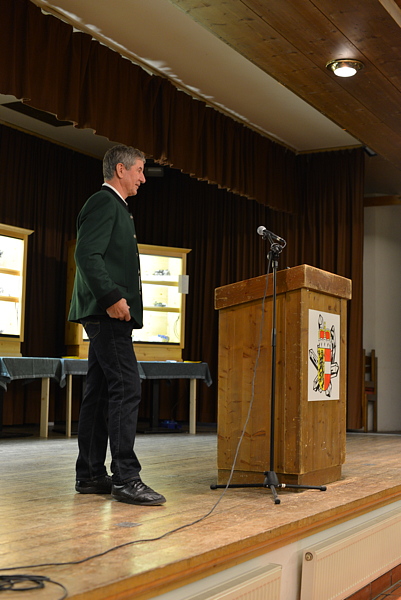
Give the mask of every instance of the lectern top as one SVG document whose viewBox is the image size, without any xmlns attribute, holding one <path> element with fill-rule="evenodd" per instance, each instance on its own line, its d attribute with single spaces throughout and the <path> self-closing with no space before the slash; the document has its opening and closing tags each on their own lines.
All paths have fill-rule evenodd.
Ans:
<svg viewBox="0 0 401 600">
<path fill-rule="evenodd" d="M 300 265 L 295 267 L 277 272 L 277 294 L 281 294 L 303 288 L 305 288 L 349 300 L 352 295 L 352 283 L 350 279 L 307 265 Z M 217 288 L 215 291 L 215 307 L 217 310 L 259 299 L 263 297 L 265 291 L 266 281 L 266 274 L 258 277 Z M 273 277 L 270 273 L 268 283 L 267 296 L 273 295 Z"/>
</svg>

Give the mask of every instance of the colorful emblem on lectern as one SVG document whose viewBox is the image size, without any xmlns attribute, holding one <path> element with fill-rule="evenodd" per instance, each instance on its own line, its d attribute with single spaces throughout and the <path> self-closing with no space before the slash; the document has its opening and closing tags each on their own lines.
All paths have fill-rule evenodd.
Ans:
<svg viewBox="0 0 401 600">
<path fill-rule="evenodd" d="M 326 326 L 326 323 L 321 315 L 319 315 L 318 322 L 317 347 L 317 353 L 312 349 L 309 350 L 309 356 L 311 361 L 317 370 L 317 374 L 313 382 L 313 390 L 322 393 L 324 392 L 326 396 L 330 397 L 332 388 L 332 378 L 337 376 L 339 368 L 339 364 L 335 362 L 336 350 L 336 334 L 334 324 L 329 330 Z"/>
<path fill-rule="evenodd" d="M 318 362 L 318 373 L 317 373 L 319 388 L 325 392 L 329 387 L 331 378 L 331 346 L 330 331 L 326 328 L 326 324 L 319 325 L 317 352 Z"/>
</svg>

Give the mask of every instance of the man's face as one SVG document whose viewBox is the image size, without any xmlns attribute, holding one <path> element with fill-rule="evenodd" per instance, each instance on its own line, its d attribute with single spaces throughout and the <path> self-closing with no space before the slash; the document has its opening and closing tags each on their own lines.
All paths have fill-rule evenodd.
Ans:
<svg viewBox="0 0 401 600">
<path fill-rule="evenodd" d="M 137 159 L 135 163 L 128 170 L 122 165 L 122 169 L 120 170 L 121 176 L 121 184 L 126 193 L 127 197 L 132 196 L 137 194 L 139 186 L 146 181 L 144 174 L 144 161 Z"/>
</svg>

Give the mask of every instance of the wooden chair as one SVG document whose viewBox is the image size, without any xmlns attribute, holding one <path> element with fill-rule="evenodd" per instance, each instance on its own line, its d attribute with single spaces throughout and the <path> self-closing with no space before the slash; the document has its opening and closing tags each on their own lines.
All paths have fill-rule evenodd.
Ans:
<svg viewBox="0 0 401 600">
<path fill-rule="evenodd" d="M 373 403 L 373 432 L 377 432 L 377 404 L 378 400 L 377 389 L 377 370 L 378 360 L 374 350 L 371 350 L 370 356 L 366 354 L 365 350 L 363 350 L 363 354 L 364 374 L 362 394 L 363 402 L 363 426 L 364 432 L 368 432 L 368 410 L 369 402 Z"/>
</svg>

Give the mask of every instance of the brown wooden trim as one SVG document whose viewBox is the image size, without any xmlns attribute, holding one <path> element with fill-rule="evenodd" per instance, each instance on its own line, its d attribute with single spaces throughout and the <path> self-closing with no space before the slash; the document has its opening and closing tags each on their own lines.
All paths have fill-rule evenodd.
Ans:
<svg viewBox="0 0 401 600">
<path fill-rule="evenodd" d="M 401 195 L 390 195 L 386 196 L 380 196 L 364 197 L 364 207 L 382 206 L 399 205 L 401 204 Z"/>
</svg>

